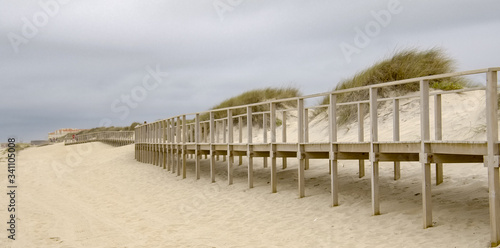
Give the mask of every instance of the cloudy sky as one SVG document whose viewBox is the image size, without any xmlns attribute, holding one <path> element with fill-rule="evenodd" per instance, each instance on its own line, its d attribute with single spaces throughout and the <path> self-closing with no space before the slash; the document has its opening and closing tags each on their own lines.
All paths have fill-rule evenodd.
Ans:
<svg viewBox="0 0 500 248">
<path fill-rule="evenodd" d="M 151 121 L 175 115 L 205 110 L 225 99 L 251 89 L 272 86 L 296 86 L 306 95 L 330 90 L 341 80 L 400 49 L 441 47 L 457 61 L 457 70 L 466 70 L 500 66 L 500 0 L 473 1 L 469 0 L 426 1 L 394 0 L 361 1 L 251 0 L 105 0 L 0 0 L 0 142 L 6 142 L 8 136 L 14 135 L 27 142 L 34 139 L 47 139 L 47 133 L 60 128 L 90 128 L 102 125 L 124 126 L 136 121 Z"/>
</svg>

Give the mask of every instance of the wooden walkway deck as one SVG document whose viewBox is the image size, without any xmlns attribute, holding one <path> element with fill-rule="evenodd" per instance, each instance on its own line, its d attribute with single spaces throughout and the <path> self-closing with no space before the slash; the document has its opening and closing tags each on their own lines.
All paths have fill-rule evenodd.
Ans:
<svg viewBox="0 0 500 248">
<path fill-rule="evenodd" d="M 394 179 L 400 178 L 400 162 L 413 161 L 421 163 L 422 171 L 421 175 L 423 210 L 423 228 L 432 227 L 431 164 L 436 164 L 436 186 L 443 181 L 443 163 L 484 163 L 488 173 L 491 232 L 491 246 L 500 245 L 500 200 L 498 122 L 498 85 L 497 72 L 500 68 L 483 69 L 424 77 L 287 99 L 176 116 L 135 127 L 135 157 L 139 161 L 160 166 L 184 178 L 186 177 L 186 159 L 191 156 L 195 161 L 196 178 L 200 179 L 200 158 L 210 159 L 210 180 L 215 183 L 215 161 L 220 156 L 224 156 L 227 163 L 228 183 L 233 184 L 234 158 L 238 158 L 241 165 L 243 155 L 248 159 L 248 187 L 253 188 L 253 158 L 265 157 L 270 159 L 271 192 L 277 192 L 277 161 L 281 160 L 282 168 L 287 168 L 287 159 L 293 158 L 298 160 L 298 197 L 305 197 L 305 171 L 309 166 L 309 159 L 324 159 L 329 161 L 331 178 L 331 206 L 339 205 L 338 169 L 338 160 L 359 160 L 359 177 L 365 176 L 365 159 L 371 163 L 371 195 L 373 216 L 380 214 L 379 178 L 379 162 L 394 162 Z M 482 141 L 450 141 L 442 140 L 442 95 L 460 93 L 469 90 L 483 90 L 487 100 L 483 103 L 486 110 L 486 139 Z M 416 82 L 421 88 L 417 97 L 420 104 L 420 122 L 415 124 L 420 126 L 420 141 L 405 141 L 400 139 L 400 101 L 411 96 L 380 98 L 379 89 Z M 454 91 L 429 91 L 429 84 L 431 80 L 470 75 L 481 74 L 486 76 L 486 87 Z M 356 105 L 358 120 L 358 142 L 338 142 L 337 110 L 344 105 Z M 309 142 L 309 111 L 325 107 L 328 118 L 328 140 L 320 143 Z M 379 141 L 378 104 L 383 101 L 392 103 L 393 115 L 393 134 L 392 141 Z M 338 94 L 369 91 L 369 99 L 355 102 L 337 102 Z M 296 114 L 297 136 L 292 143 L 287 140 L 287 117 L 290 112 Z M 305 107 L 305 100 L 326 96 L 331 100 L 328 105 Z M 370 130 L 369 140 L 364 141 L 364 118 L 366 109 L 368 110 Z M 433 97 L 434 133 L 431 140 L 430 105 L 430 97 Z M 253 133 L 256 116 L 258 116 L 264 131 L 257 135 Z M 277 130 L 278 118 L 282 123 L 281 140 L 277 140 Z M 257 106 L 264 106 L 266 110 L 255 114 L 252 110 Z M 232 115 L 237 110 L 244 110 L 244 114 Z M 269 166 L 265 158 L 264 167 Z M 239 140 L 234 140 L 236 132 Z M 215 118 L 216 114 L 223 118 Z"/>
</svg>

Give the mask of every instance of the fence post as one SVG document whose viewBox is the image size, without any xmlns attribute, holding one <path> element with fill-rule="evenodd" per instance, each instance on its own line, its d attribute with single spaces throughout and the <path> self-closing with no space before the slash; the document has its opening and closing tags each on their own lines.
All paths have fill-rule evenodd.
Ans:
<svg viewBox="0 0 500 248">
<path fill-rule="evenodd" d="M 285 110 L 283 110 L 282 115 L 282 142 L 285 143 L 287 142 L 287 132 L 286 128 L 287 124 L 287 115 Z M 287 167 L 287 158 L 285 155 L 282 159 L 282 169 L 286 169 Z"/>
<path fill-rule="evenodd" d="M 394 99 L 393 102 L 393 141 L 398 142 L 396 141 L 400 141 L 400 132 L 399 103 L 399 99 Z M 398 161 L 394 161 L 394 180 L 396 180 L 400 179 L 400 162 Z"/>
<path fill-rule="evenodd" d="M 238 123 L 239 127 L 238 125 L 239 133 L 239 143 L 243 143 L 243 139 L 242 134 L 243 133 L 242 128 L 243 127 L 242 120 L 242 116 L 239 116 L 238 119 Z M 239 159 L 239 165 L 242 165 L 242 157 L 240 154 Z"/>
<path fill-rule="evenodd" d="M 424 228 L 431 227 L 432 225 L 432 201 L 431 184 L 431 180 L 430 165 L 428 156 L 429 150 L 428 144 L 426 144 L 430 139 L 429 107 L 429 81 L 425 80 L 420 80 L 420 110 L 421 142 L 420 161 L 422 168 L 422 191 L 423 213 L 423 222 Z"/>
<path fill-rule="evenodd" d="M 195 143 L 195 166 L 196 178 L 197 180 L 200 179 L 200 148 L 199 144 L 200 140 L 200 116 L 198 112 L 195 117 L 194 137 Z"/>
<path fill-rule="evenodd" d="M 329 162 L 331 174 L 331 200 L 332 206 L 338 206 L 338 193 L 339 189 L 338 176 L 338 164 L 337 157 L 338 145 L 336 144 L 337 140 L 337 133 L 336 106 L 337 98 L 335 94 L 330 94 L 330 100 L 328 117 L 329 127 L 329 137 L 330 147 Z"/>
<path fill-rule="evenodd" d="M 264 111 L 263 116 L 263 143 L 268 143 L 267 130 L 267 115 Z M 263 157 L 263 167 L 266 168 L 268 167 L 268 161 L 267 157 Z"/>
<path fill-rule="evenodd" d="M 270 104 L 270 122 L 271 142 L 270 147 L 271 169 L 271 185 L 272 191 L 271 189 L 272 194 L 277 192 L 277 178 L 276 157 L 276 104 L 277 103 L 273 102 L 271 103 Z"/>
<path fill-rule="evenodd" d="M 252 107 L 248 106 L 247 107 L 247 147 L 248 167 L 248 186 L 249 188 L 253 188 L 253 156 L 252 151 L 253 153 L 252 141 L 253 143 L 252 130 L 253 125 L 252 118 Z"/>
<path fill-rule="evenodd" d="M 441 94 L 437 94 L 434 96 L 435 120 L 435 140 L 442 140 L 442 99 Z M 443 164 L 441 163 L 436 163 L 436 185 L 442 184 L 443 180 Z"/>
<path fill-rule="evenodd" d="M 215 149 L 214 145 L 215 137 L 215 127 L 214 116 L 214 112 L 210 111 L 209 116 L 210 114 L 210 120 L 209 124 L 210 132 L 210 172 L 211 182 L 214 183 L 215 181 Z"/>
<path fill-rule="evenodd" d="M 360 142 L 364 142 L 364 121 L 365 109 L 364 104 L 360 103 L 357 104 L 358 114 L 358 141 Z M 358 164 L 359 162 L 359 178 L 361 178 L 365 176 L 365 160 L 363 159 L 359 159 Z"/>
<path fill-rule="evenodd" d="M 499 161 L 498 138 L 498 116 L 497 111 L 498 111 L 497 78 L 497 71 L 487 71 L 486 106 L 487 134 L 487 155 L 484 159 L 485 164 L 488 168 L 489 201 L 491 246 L 494 247 L 500 244 L 500 224 L 499 220 L 500 216 L 500 194 L 499 171 Z"/>
<path fill-rule="evenodd" d="M 373 215 L 380 215 L 379 189 L 379 172 L 378 149 L 378 144 L 375 143 L 378 142 L 378 120 L 377 111 L 378 105 L 377 101 L 378 95 L 378 88 L 372 87 L 369 92 L 370 98 L 370 121 L 371 129 L 370 156 L 370 160 L 372 164 L 371 179 L 372 210 Z"/>
<path fill-rule="evenodd" d="M 233 165 L 234 159 L 232 154 L 233 146 L 233 132 L 232 109 L 228 109 L 227 112 L 228 131 L 227 150 L 227 157 L 228 177 L 228 184 L 231 185 L 233 184 L 233 172 L 234 170 Z"/>
<path fill-rule="evenodd" d="M 309 109 L 305 108 L 307 109 L 304 109 L 304 139 L 305 143 L 309 143 Z M 309 168 L 309 157 L 308 159 L 306 155 L 305 162 L 305 168 L 303 169 L 308 170 Z"/>
<path fill-rule="evenodd" d="M 299 166 L 298 167 L 298 182 L 299 198 L 301 198 L 305 196 L 305 178 L 304 171 L 305 167 L 304 148 L 303 142 L 304 143 L 304 98 L 300 98 L 296 101 L 298 101 L 298 120 L 297 118 L 298 126 L 298 136 L 297 157 Z"/>
</svg>

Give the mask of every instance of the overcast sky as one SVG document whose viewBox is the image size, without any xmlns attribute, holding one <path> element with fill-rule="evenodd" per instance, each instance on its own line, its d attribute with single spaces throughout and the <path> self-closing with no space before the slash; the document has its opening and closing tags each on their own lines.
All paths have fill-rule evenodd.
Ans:
<svg viewBox="0 0 500 248">
<path fill-rule="evenodd" d="M 330 90 L 339 82 L 399 49 L 410 48 L 426 49 L 440 47 L 457 60 L 457 70 L 467 70 L 500 66 L 500 0 L 398 1 L 380 0 L 374 1 L 238 0 L 108 0 L 104 1 L 88 0 L 0 0 L 0 142 L 6 142 L 8 136 L 14 135 L 26 142 L 35 139 L 47 139 L 47 133 L 62 128 L 90 128 L 102 125 L 124 126 L 136 121 L 152 121 L 175 115 L 206 110 L 225 99 L 251 89 L 272 86 L 296 86 L 306 95 Z"/>
</svg>

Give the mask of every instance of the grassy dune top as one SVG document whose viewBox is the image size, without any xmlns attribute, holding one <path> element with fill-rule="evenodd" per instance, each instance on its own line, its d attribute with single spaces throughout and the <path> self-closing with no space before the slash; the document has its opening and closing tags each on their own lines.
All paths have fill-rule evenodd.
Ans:
<svg viewBox="0 0 500 248">
<path fill-rule="evenodd" d="M 234 97 L 225 100 L 219 104 L 210 109 L 214 110 L 221 109 L 231 107 L 240 106 L 273 100 L 278 99 L 293 98 L 301 95 L 301 92 L 297 88 L 289 87 L 276 88 L 268 87 L 269 88 L 257 89 L 248 91 Z M 260 106 L 253 106 L 252 109 L 253 113 L 269 110 L 269 106 L 265 105 Z M 227 111 L 220 111 L 214 113 L 216 119 L 221 118 L 227 117 Z M 233 115 L 238 115 L 246 113 L 246 108 L 242 108 L 233 110 Z M 201 121 L 209 120 L 210 117 L 209 114 L 205 114 L 200 117 Z M 261 122 L 262 118 L 261 116 L 254 116 L 253 121 L 257 123 Z M 281 103 L 277 105 L 277 108 L 283 108 L 285 103 Z M 295 103 L 291 102 L 288 104 L 293 107 Z"/>
<path fill-rule="evenodd" d="M 339 90 L 376 84 L 419 77 L 441 74 L 453 72 L 455 68 L 455 61 L 450 58 L 440 49 L 433 49 L 421 51 L 414 49 L 400 51 L 396 53 L 391 57 L 377 62 L 372 66 L 355 74 L 353 77 L 342 81 L 335 87 L 335 90 Z M 430 87 L 443 90 L 452 90 L 461 89 L 469 85 L 469 82 L 463 78 L 456 77 L 452 78 L 435 80 L 430 81 Z M 386 87 L 378 91 L 380 97 L 387 97 L 393 95 L 401 95 L 419 90 L 419 83 L 413 83 L 398 86 Z M 350 105 L 338 108 L 338 123 L 341 124 L 354 120 L 357 111 L 356 106 Z M 364 91 L 347 93 L 339 95 L 337 99 L 338 102 L 347 102 L 365 100 L 369 99 L 369 91 Z M 329 98 L 325 97 L 321 104 L 329 104 Z"/>
</svg>

